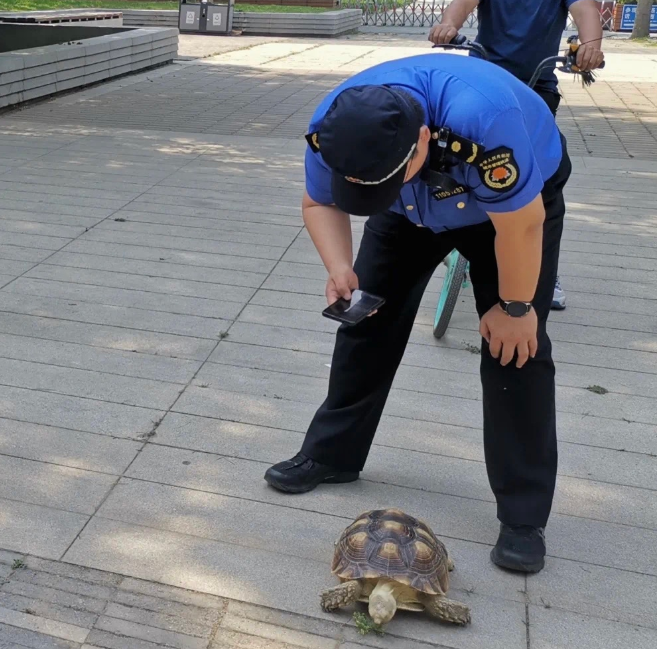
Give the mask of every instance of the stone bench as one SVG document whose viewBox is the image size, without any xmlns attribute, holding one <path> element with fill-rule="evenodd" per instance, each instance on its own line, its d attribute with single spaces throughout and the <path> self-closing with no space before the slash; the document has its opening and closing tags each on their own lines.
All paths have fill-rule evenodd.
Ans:
<svg viewBox="0 0 657 649">
<path fill-rule="evenodd" d="M 122 9 L 123 19 L 123 25 L 128 26 L 162 26 L 178 28 L 178 20 L 179 12 L 176 10 L 142 10 Z"/>
<path fill-rule="evenodd" d="M 53 25 L 65 25 L 122 26 L 122 16 L 120 11 L 112 10 L 98 10 L 76 9 L 74 10 L 52 10 L 28 12 L 0 12 L 0 23 L 11 23 Z"/>
<path fill-rule="evenodd" d="M 247 12 L 235 12 L 233 20 L 233 28 L 247 34 L 259 35 L 335 37 L 357 31 L 362 23 L 362 11 L 355 9 L 349 10 L 340 10 L 317 13 L 269 13 Z"/>
<path fill-rule="evenodd" d="M 302 36 L 335 37 L 357 31 L 362 23 L 362 11 L 358 9 L 347 9 L 317 13 L 264 13 L 235 11 L 233 15 L 233 29 L 238 30 L 247 35 Z M 127 26 L 143 25 L 148 26 L 157 25 L 178 26 L 178 11 L 154 10 L 123 10 L 123 24 Z"/>
<path fill-rule="evenodd" d="M 80 87 L 129 73 L 171 62 L 177 56 L 178 40 L 178 30 L 169 28 L 148 28 L 119 30 L 114 34 L 88 38 L 83 34 L 95 28 L 80 27 L 78 37 L 67 43 L 0 53 L 0 108 L 43 97 L 56 93 Z M 24 25 L 26 29 L 71 30 L 71 27 L 41 27 L 34 25 Z M 21 28 L 15 25 L 7 26 L 16 29 Z"/>
</svg>

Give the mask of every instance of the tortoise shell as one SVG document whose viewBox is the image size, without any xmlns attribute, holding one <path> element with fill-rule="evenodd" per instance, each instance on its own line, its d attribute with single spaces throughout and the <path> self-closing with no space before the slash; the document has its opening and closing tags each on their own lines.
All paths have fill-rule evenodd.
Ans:
<svg viewBox="0 0 657 649">
<path fill-rule="evenodd" d="M 425 523 L 396 509 L 366 511 L 343 532 L 336 544 L 331 572 L 343 580 L 372 579 L 386 577 L 430 595 L 445 594 L 449 587 L 448 554 L 444 545 Z"/>
</svg>

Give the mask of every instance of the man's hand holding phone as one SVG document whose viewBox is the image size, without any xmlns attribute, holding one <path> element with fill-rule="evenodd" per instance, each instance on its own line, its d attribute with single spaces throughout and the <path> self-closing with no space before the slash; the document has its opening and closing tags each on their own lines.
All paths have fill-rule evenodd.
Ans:
<svg viewBox="0 0 657 649">
<path fill-rule="evenodd" d="M 355 325 L 377 313 L 378 308 L 384 304 L 384 299 L 358 289 L 358 278 L 352 269 L 341 274 L 331 274 L 327 283 L 326 295 L 329 306 L 321 313 L 325 317 L 349 325 Z"/>
<path fill-rule="evenodd" d="M 325 293 L 327 299 L 327 303 L 330 305 L 336 302 L 341 298 L 351 301 L 352 291 L 359 288 L 359 283 L 357 275 L 350 266 L 348 266 L 334 271 L 329 274 L 329 278 L 327 282 Z"/>
</svg>

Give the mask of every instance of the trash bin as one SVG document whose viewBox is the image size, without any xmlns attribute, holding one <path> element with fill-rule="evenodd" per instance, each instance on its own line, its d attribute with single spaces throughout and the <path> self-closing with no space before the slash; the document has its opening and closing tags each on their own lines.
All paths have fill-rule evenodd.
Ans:
<svg viewBox="0 0 657 649">
<path fill-rule="evenodd" d="M 179 9 L 179 32 L 227 34 L 232 33 L 232 25 L 234 0 L 228 0 L 224 3 L 217 3 L 206 0 L 180 0 Z"/>
</svg>

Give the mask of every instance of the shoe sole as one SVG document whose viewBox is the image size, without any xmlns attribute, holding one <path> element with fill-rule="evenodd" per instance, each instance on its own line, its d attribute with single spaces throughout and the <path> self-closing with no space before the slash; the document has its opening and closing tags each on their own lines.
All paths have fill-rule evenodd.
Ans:
<svg viewBox="0 0 657 649">
<path fill-rule="evenodd" d="M 495 548 L 491 549 L 490 557 L 492 562 L 499 567 L 515 572 L 528 573 L 532 574 L 540 572 L 545 567 L 545 559 L 542 557 L 540 561 L 533 563 L 527 563 L 519 561 L 507 561 L 496 556 Z"/>
<path fill-rule="evenodd" d="M 296 494 L 306 493 L 311 491 L 321 484 L 342 484 L 356 481 L 359 477 L 359 472 L 342 472 L 334 475 L 326 477 L 319 481 L 303 485 L 290 485 L 278 479 L 276 475 L 272 475 L 268 473 L 265 474 L 265 480 L 269 485 L 277 490 L 285 493 Z"/>
<path fill-rule="evenodd" d="M 567 309 L 566 308 L 566 306 L 565 301 L 563 304 L 555 301 L 553 301 L 551 307 L 552 310 L 558 310 L 558 311 Z"/>
</svg>

